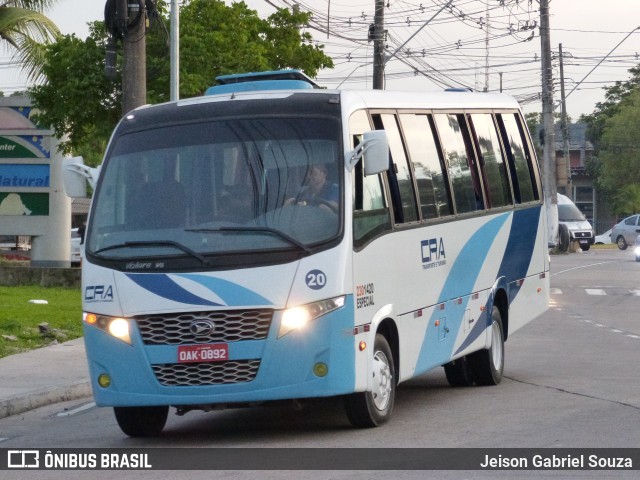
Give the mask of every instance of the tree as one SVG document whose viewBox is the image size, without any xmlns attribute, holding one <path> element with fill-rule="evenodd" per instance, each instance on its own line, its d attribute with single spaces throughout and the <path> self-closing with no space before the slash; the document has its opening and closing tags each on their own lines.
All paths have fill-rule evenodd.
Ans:
<svg viewBox="0 0 640 480">
<path fill-rule="evenodd" d="M 582 116 L 580 120 L 588 125 L 587 136 L 594 146 L 597 153 L 602 135 L 604 130 L 604 126 L 607 119 L 612 117 L 618 113 L 621 102 L 633 92 L 640 88 L 640 65 L 630 69 L 631 78 L 624 82 L 617 81 L 612 87 L 605 87 L 605 101 L 597 103 L 594 112 L 591 114 Z"/>
<path fill-rule="evenodd" d="M 73 35 L 61 36 L 57 42 L 47 47 L 42 71 L 47 79 L 46 83 L 31 88 L 29 92 L 35 106 L 40 112 L 35 118 L 41 125 L 51 125 L 59 139 L 66 139 L 60 143 L 61 153 L 78 153 L 83 155 L 88 165 L 99 165 L 111 132 L 120 117 L 121 103 L 120 81 L 111 82 L 105 77 L 104 70 L 105 49 L 107 39 L 102 22 L 95 22 L 90 28 L 91 35 L 84 42 Z"/>
<path fill-rule="evenodd" d="M 640 129 L 640 90 L 635 90 L 629 94 L 615 106 L 616 113 L 605 119 L 602 126 L 602 132 L 599 143 L 599 158 L 600 162 L 599 175 L 597 182 L 598 187 L 608 193 L 613 210 L 622 215 L 638 208 L 633 199 L 629 204 L 630 199 L 636 196 L 635 189 L 640 183 L 640 145 L 637 141 L 637 133 Z"/>
<path fill-rule="evenodd" d="M 40 78 L 44 52 L 43 45 L 55 39 L 60 33 L 56 25 L 41 12 L 57 2 L 57 0 L 5 0 L 0 6 L 0 37 L 1 43 L 6 43 L 16 51 L 15 55 L 29 79 L 34 80 Z"/>
<path fill-rule="evenodd" d="M 215 77 L 225 74 L 293 68 L 303 69 L 308 76 L 315 77 L 319 69 L 333 67 L 332 59 L 324 54 L 321 46 L 311 45 L 312 38 L 308 32 L 301 32 L 301 28 L 308 22 L 310 14 L 303 12 L 292 12 L 286 9 L 280 9 L 266 19 L 261 19 L 256 11 L 249 9 L 243 1 L 229 5 L 220 0 L 192 0 L 180 9 L 180 97 L 190 97 L 200 95 L 210 86 L 215 84 Z M 167 100 L 169 95 L 169 57 L 165 39 L 160 35 L 152 35 L 147 40 L 148 69 L 156 73 L 156 77 L 150 76 L 147 85 L 149 99 L 153 101 Z"/>
<path fill-rule="evenodd" d="M 185 98 L 203 94 L 206 88 L 215 83 L 215 77 L 222 74 L 294 68 L 300 69 L 314 77 L 320 68 L 333 66 L 331 58 L 324 54 L 321 45 L 312 45 L 310 34 L 300 32 L 310 15 L 280 10 L 266 19 L 262 19 L 243 2 L 228 5 L 218 0 L 191 0 L 180 9 L 181 32 L 180 45 L 180 97 Z M 62 37 L 46 49 L 44 70 L 47 82 L 30 90 L 35 107 L 41 111 L 37 118 L 42 125 L 51 125 L 58 137 L 67 139 L 61 143 L 63 152 L 83 155 L 89 165 L 98 165 L 111 132 L 121 115 L 121 75 L 111 82 L 104 77 L 104 61 L 107 39 L 102 22 L 95 22 L 92 27 L 90 37 L 83 41 L 73 36 Z M 147 100 L 150 104 L 169 100 L 169 52 L 166 33 L 169 25 L 165 5 L 159 2 L 162 22 L 166 28 L 152 28 L 147 35 Z"/>
</svg>

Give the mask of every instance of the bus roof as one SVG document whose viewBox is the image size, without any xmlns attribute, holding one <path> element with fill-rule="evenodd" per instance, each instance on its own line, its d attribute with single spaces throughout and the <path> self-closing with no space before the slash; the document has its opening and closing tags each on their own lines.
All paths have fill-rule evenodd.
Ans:
<svg viewBox="0 0 640 480">
<path fill-rule="evenodd" d="M 254 72 L 239 74 L 224 75 L 216 77 L 216 85 L 210 87 L 206 90 L 205 95 L 212 95 L 226 93 L 249 91 L 276 90 L 307 90 L 320 88 L 312 79 L 299 70 L 285 70 L 258 72 Z"/>
<path fill-rule="evenodd" d="M 517 101 L 512 97 L 506 94 L 494 93 L 439 91 L 429 92 L 378 90 L 332 90 L 316 89 L 294 90 L 287 89 L 265 90 L 266 84 L 271 82 L 254 82 L 258 85 L 252 85 L 260 90 L 242 91 L 224 91 L 218 86 L 216 91 L 211 90 L 205 98 L 186 99 L 180 103 L 196 103 L 212 101 L 239 100 L 273 100 L 303 93 L 331 97 L 339 96 L 343 108 L 347 110 L 353 110 L 361 108 L 428 109 L 515 109 L 519 108 Z"/>
</svg>

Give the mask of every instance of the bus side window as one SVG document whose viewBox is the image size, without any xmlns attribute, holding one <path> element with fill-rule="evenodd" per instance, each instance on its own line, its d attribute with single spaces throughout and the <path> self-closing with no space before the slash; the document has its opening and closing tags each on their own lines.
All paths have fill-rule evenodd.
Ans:
<svg viewBox="0 0 640 480">
<path fill-rule="evenodd" d="M 479 113 L 470 115 L 478 150 L 481 160 L 481 169 L 484 173 L 484 177 L 489 208 L 501 207 L 513 204 L 509 178 L 506 163 L 504 160 L 497 131 L 493 120 L 493 116 L 489 113 Z"/>
<path fill-rule="evenodd" d="M 387 172 L 395 216 L 395 223 L 398 224 L 418 221 L 418 216 L 416 199 L 411 171 L 405 151 L 395 114 L 384 114 L 374 115 L 373 118 L 376 129 L 384 129 L 387 134 L 391 156 L 391 164 L 394 167 Z"/>
<path fill-rule="evenodd" d="M 513 183 L 515 199 L 516 203 L 525 203 L 540 199 L 539 190 L 537 186 L 536 176 L 531 161 L 531 155 L 528 150 L 527 143 L 524 136 L 524 131 L 518 121 L 517 114 L 501 114 L 497 115 L 498 124 L 502 135 L 509 162 L 509 166 Z"/>
<path fill-rule="evenodd" d="M 369 241 L 382 233 L 391 229 L 390 213 L 385 198 L 381 174 L 365 176 L 362 160 L 355 165 L 353 173 L 353 227 L 354 247 L 359 248 L 363 246 Z M 350 134 L 352 141 L 351 148 L 355 148 L 360 142 L 362 133 L 371 129 L 366 111 L 357 111 L 350 117 Z"/>
<path fill-rule="evenodd" d="M 438 132 L 452 187 L 456 213 L 460 214 L 484 209 L 484 203 L 482 191 L 473 160 L 474 156 L 464 116 L 455 114 L 434 114 L 434 119 Z"/>
<path fill-rule="evenodd" d="M 432 219 L 453 214 L 452 204 L 448 187 L 447 175 L 434 136 L 432 121 L 427 114 L 400 114 L 400 118 L 414 170 L 417 186 L 420 206 L 423 219 Z"/>
</svg>

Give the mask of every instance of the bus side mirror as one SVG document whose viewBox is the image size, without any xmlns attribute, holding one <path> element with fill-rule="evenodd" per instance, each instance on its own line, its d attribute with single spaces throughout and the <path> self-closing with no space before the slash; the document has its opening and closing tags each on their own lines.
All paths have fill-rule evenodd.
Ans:
<svg viewBox="0 0 640 480">
<path fill-rule="evenodd" d="M 347 153 L 346 159 L 349 170 L 353 169 L 360 159 L 363 159 L 364 165 L 364 175 L 374 175 L 389 169 L 389 149 L 387 133 L 383 130 L 366 131 L 363 135 L 363 141 L 352 151 Z"/>
<path fill-rule="evenodd" d="M 380 173 L 389 169 L 389 146 L 386 131 L 382 130 L 376 130 L 365 132 L 363 136 L 363 141 L 364 147 L 363 151 L 364 171 L 365 176 L 374 175 Z"/>
</svg>

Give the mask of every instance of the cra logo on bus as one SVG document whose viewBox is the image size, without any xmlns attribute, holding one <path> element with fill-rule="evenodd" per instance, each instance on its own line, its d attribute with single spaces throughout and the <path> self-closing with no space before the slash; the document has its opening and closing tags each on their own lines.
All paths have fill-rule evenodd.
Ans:
<svg viewBox="0 0 640 480">
<path fill-rule="evenodd" d="M 113 285 L 92 285 L 85 288 L 84 300 L 88 302 L 113 302 Z"/>
<path fill-rule="evenodd" d="M 446 264 L 446 257 L 443 238 L 439 237 L 421 241 L 421 252 L 423 268 L 426 269 L 442 266 Z"/>
</svg>

